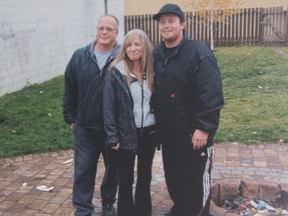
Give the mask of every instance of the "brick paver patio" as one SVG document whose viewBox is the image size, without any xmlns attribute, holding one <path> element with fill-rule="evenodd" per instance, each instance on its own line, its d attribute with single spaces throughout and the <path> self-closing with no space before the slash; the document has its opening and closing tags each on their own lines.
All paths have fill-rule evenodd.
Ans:
<svg viewBox="0 0 288 216">
<path fill-rule="evenodd" d="M 22 156 L 11 158 L 0 158 L 0 216 L 48 216 L 73 215 L 73 208 L 71 203 L 73 168 L 73 162 L 65 164 L 62 163 L 73 158 L 73 150 L 62 151 L 49 153 Z M 218 183 L 222 181 L 239 182 L 239 180 L 252 181 L 276 185 L 280 182 L 286 189 L 288 186 L 288 144 L 271 144 L 249 145 L 234 143 L 224 143 L 222 144 L 216 144 L 214 148 L 214 158 L 212 176 L 213 183 Z M 153 216 L 157 216 L 170 210 L 172 203 L 167 193 L 162 162 L 161 152 L 157 151 L 154 159 L 153 168 L 153 178 L 151 187 L 151 191 L 153 200 Z M 101 203 L 99 190 L 104 171 L 103 161 L 99 162 L 98 171 L 93 202 L 95 205 L 95 215 L 99 216 L 101 211 Z M 53 190 L 48 192 L 40 191 L 35 188 L 40 185 L 53 186 Z"/>
</svg>

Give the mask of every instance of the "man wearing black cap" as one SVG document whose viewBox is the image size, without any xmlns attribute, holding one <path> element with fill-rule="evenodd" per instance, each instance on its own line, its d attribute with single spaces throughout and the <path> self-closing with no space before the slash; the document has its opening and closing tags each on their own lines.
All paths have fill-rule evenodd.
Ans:
<svg viewBox="0 0 288 216">
<path fill-rule="evenodd" d="M 215 57 L 209 48 L 205 45 L 197 41 L 191 39 L 185 34 L 184 27 L 185 15 L 178 5 L 172 4 L 166 4 L 161 8 L 159 12 L 153 16 L 153 19 L 158 21 L 160 33 L 164 41 L 154 50 L 155 88 L 155 113 L 160 129 L 160 137 L 162 144 L 162 150 L 165 174 L 169 194 L 174 204 L 167 216 L 209 216 L 210 194 L 210 178 L 211 170 L 213 138 L 218 127 L 219 121 L 220 111 L 224 104 L 222 89 L 222 83 L 220 74 Z"/>
</svg>

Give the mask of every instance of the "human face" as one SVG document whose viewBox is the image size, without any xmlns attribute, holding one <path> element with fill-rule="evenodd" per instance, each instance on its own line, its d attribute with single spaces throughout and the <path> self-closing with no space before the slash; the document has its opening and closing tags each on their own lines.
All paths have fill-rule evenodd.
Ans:
<svg viewBox="0 0 288 216">
<path fill-rule="evenodd" d="M 143 54 L 144 49 L 139 35 L 134 35 L 131 39 L 129 42 L 128 40 L 125 50 L 129 59 L 134 62 L 140 61 L 141 58 Z"/>
<path fill-rule="evenodd" d="M 184 23 L 182 23 L 181 24 L 180 19 L 177 15 L 173 14 L 164 14 L 160 16 L 159 23 L 159 27 L 160 33 L 167 47 L 172 47 L 177 46 L 180 42 L 182 40 L 183 36 Z"/>
<path fill-rule="evenodd" d="M 97 39 L 96 48 L 97 50 L 97 48 L 102 51 L 108 50 L 112 48 L 113 48 L 114 44 L 115 44 L 118 33 L 117 25 L 116 21 L 113 17 L 107 16 L 105 16 L 99 19 L 96 30 L 96 41 Z"/>
</svg>

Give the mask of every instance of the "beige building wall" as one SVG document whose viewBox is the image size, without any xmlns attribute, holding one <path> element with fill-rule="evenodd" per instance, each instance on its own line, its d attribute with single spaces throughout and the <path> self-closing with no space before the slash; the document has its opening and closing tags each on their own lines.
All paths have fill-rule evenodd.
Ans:
<svg viewBox="0 0 288 216">
<path fill-rule="evenodd" d="M 172 1 L 166 0 L 144 0 L 146 1 L 140 0 L 125 0 L 125 15 L 130 15 L 149 14 L 153 14 L 158 12 L 161 7 L 162 6 L 167 3 L 173 3 L 177 4 L 185 11 L 190 11 L 193 9 L 188 7 L 191 3 L 189 2 L 194 2 L 194 0 L 176 0 Z M 242 3 L 237 5 L 238 8 L 249 8 L 266 7 L 264 8 L 270 7 L 274 7 L 283 6 L 286 10 L 288 6 L 288 0 L 243 0 L 240 2 Z M 232 0 L 230 1 L 234 1 L 236 0 Z"/>
</svg>

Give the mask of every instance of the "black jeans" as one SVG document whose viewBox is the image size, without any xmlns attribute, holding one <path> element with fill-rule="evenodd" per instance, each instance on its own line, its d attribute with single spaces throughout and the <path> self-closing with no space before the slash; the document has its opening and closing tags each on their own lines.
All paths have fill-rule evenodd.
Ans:
<svg viewBox="0 0 288 216">
<path fill-rule="evenodd" d="M 156 147 L 158 139 L 157 135 L 156 126 L 154 125 L 141 129 L 137 129 L 138 138 L 137 161 L 137 179 L 135 195 L 136 215 L 139 216 L 151 216 L 152 208 L 152 203 L 151 198 L 150 187 L 152 176 L 152 165 Z"/>
<path fill-rule="evenodd" d="M 153 159 L 158 139 L 157 140 L 156 126 L 151 126 L 141 129 L 143 130 L 137 129 L 138 140 L 137 157 L 137 179 L 135 197 L 135 203 L 133 196 L 134 169 L 136 154 L 133 150 L 122 149 L 109 151 L 110 152 L 109 161 L 111 165 L 116 164 L 118 172 L 119 178 L 118 205 L 118 216 L 151 216 L 152 206 L 150 191 L 150 185 L 152 177 L 152 167 Z"/>
<path fill-rule="evenodd" d="M 74 126 L 74 169 L 73 192 L 72 201 L 75 208 L 76 208 L 75 213 L 76 216 L 90 216 L 94 210 L 94 207 L 92 203 L 93 194 L 94 194 L 95 181 L 97 170 L 97 166 L 99 158 L 101 153 L 103 154 L 104 161 L 106 165 L 106 154 L 104 151 L 105 135 L 104 131 L 98 131 L 81 127 L 76 124 Z M 105 171 L 106 175 L 112 176 L 111 178 L 107 178 L 102 181 L 101 190 L 101 194 L 102 202 L 109 202 L 114 203 L 117 190 L 117 183 L 116 171 L 107 169 Z"/>
<path fill-rule="evenodd" d="M 133 150 L 121 149 L 121 147 L 118 151 L 114 150 L 115 159 L 114 164 L 116 161 L 118 173 L 119 179 L 118 204 L 118 216 L 135 216 L 135 206 L 133 196 L 133 191 L 134 173 L 135 153 Z"/>
</svg>

